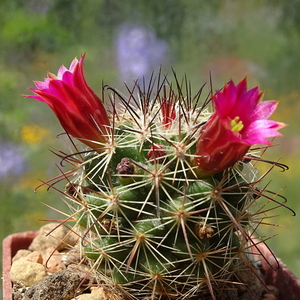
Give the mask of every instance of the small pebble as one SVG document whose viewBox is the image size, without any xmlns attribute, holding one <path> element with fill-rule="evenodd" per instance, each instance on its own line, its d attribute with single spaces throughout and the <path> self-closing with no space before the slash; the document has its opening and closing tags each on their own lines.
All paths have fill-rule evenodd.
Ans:
<svg viewBox="0 0 300 300">
<path fill-rule="evenodd" d="M 123 300 L 124 298 L 118 293 L 114 290 L 106 287 L 99 286 L 97 287 L 92 287 L 90 288 L 92 296 L 93 295 L 97 295 L 100 299 L 104 298 L 103 299 Z"/>
<path fill-rule="evenodd" d="M 12 282 L 16 282 L 18 281 L 23 283 L 27 287 L 35 284 L 43 280 L 47 275 L 47 274 L 43 265 L 38 263 L 27 261 L 21 260 L 17 260 L 12 264 L 10 272 L 11 280 Z"/>
<path fill-rule="evenodd" d="M 106 295 L 105 289 L 104 288 L 100 286 L 101 287 L 92 287 L 90 288 L 91 292 L 91 294 L 96 295 Z"/>
<path fill-rule="evenodd" d="M 15 282 L 13 285 L 12 290 L 12 299 L 15 300 L 22 300 L 23 296 L 24 292 L 25 294 L 26 288 L 23 284 L 19 282 Z"/>
<path fill-rule="evenodd" d="M 48 273 L 53 273 L 66 269 L 66 267 L 64 263 L 62 261 L 62 256 L 54 247 L 46 249 L 46 250 L 43 256 L 43 263 Z"/>
<path fill-rule="evenodd" d="M 22 300 L 71 300 L 75 295 L 76 291 L 79 286 L 80 282 L 80 277 L 72 272 L 67 270 L 63 270 L 48 276 L 42 281 L 32 286 L 27 289 Z"/>
<path fill-rule="evenodd" d="M 71 264 L 67 266 L 67 269 L 79 275 L 82 281 L 83 279 L 84 281 L 84 283 L 88 283 L 93 284 L 91 283 L 95 282 L 95 281 L 92 275 L 91 270 L 88 266 L 84 265 Z"/>
<path fill-rule="evenodd" d="M 16 261 L 23 257 L 25 257 L 30 254 L 32 253 L 32 251 L 25 249 L 20 249 L 22 250 L 18 250 L 14 257 L 12 258 L 12 262 Z"/>
<path fill-rule="evenodd" d="M 29 245 L 29 250 L 41 252 L 41 253 L 45 252 L 47 248 L 54 247 L 59 251 L 63 249 L 72 247 L 77 243 L 78 237 L 74 233 L 69 231 L 67 228 L 56 223 L 50 223 L 40 227 L 40 231 L 38 236 L 34 238 L 30 246 Z"/>
<path fill-rule="evenodd" d="M 71 264 L 79 264 L 82 258 L 78 249 L 75 248 L 77 247 L 75 247 L 64 253 L 63 258 L 64 264 L 67 266 Z"/>
<path fill-rule="evenodd" d="M 43 264 L 43 260 L 42 256 L 39 252 L 35 251 L 32 252 L 26 256 L 25 257 L 21 257 L 20 260 L 33 262 L 41 264 Z"/>
</svg>

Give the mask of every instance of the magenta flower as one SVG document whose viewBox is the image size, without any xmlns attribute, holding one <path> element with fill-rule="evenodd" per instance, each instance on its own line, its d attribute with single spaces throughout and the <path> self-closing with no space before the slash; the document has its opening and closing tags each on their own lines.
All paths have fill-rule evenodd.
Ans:
<svg viewBox="0 0 300 300">
<path fill-rule="evenodd" d="M 204 177 L 212 175 L 231 167 L 244 156 L 252 145 L 259 144 L 271 144 L 267 137 L 281 136 L 278 130 L 286 125 L 285 124 L 267 120 L 275 110 L 277 105 L 277 101 L 270 101 L 258 102 L 262 96 L 257 87 L 247 91 L 247 85 L 246 78 L 236 85 L 231 81 L 225 85 L 222 91 L 217 91 L 215 96 L 211 96 L 214 104 L 215 111 L 208 121 L 203 127 L 197 143 L 194 161 L 200 176 Z"/>
<path fill-rule="evenodd" d="M 101 143 L 105 143 L 110 130 L 110 123 L 106 111 L 102 102 L 88 85 L 84 77 L 83 68 L 84 54 L 79 61 L 76 57 L 72 62 L 68 70 L 65 66 L 61 66 L 58 71 L 57 76 L 49 73 L 43 82 L 39 81 L 35 82 L 36 88 L 30 90 L 36 95 L 23 95 L 27 98 L 33 98 L 46 103 L 53 111 L 59 120 L 66 132 L 90 147 L 94 149 L 101 148 Z"/>
</svg>

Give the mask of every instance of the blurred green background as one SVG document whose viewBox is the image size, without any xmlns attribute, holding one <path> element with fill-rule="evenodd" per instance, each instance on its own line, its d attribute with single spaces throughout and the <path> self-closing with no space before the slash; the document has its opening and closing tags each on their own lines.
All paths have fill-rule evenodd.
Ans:
<svg viewBox="0 0 300 300">
<path fill-rule="evenodd" d="M 289 166 L 290 170 L 282 172 L 275 167 L 264 183 L 271 181 L 267 189 L 280 193 L 288 199 L 287 205 L 299 213 L 295 218 L 288 209 L 280 208 L 274 213 L 278 215 L 267 222 L 283 225 L 287 227 L 265 226 L 259 232 L 266 236 L 278 235 L 270 240 L 268 244 L 296 275 L 300 278 L 300 244 L 299 239 L 300 213 L 299 188 L 300 172 L 299 150 L 300 146 L 299 124 L 300 102 L 300 0 L 254 0 L 250 1 L 228 0 L 221 1 L 213 0 L 122 0 L 5 0 L 0 2 L 0 204 L 0 239 L 14 232 L 38 229 L 43 223 L 39 220 L 62 218 L 59 214 L 41 203 L 62 208 L 61 195 L 53 190 L 49 191 L 44 187 L 33 193 L 40 183 L 58 174 L 59 159 L 48 151 L 52 146 L 68 152 L 68 147 L 62 138 L 56 137 L 62 130 L 53 114 L 47 106 L 32 99 L 26 99 L 20 96 L 31 92 L 26 89 L 34 86 L 31 80 L 43 80 L 48 71 L 56 73 L 61 64 L 68 66 L 74 57 L 86 52 L 85 71 L 88 83 L 100 96 L 102 83 L 113 85 L 122 90 L 122 81 L 132 82 L 134 77 L 147 76 L 162 65 L 164 71 L 171 73 L 171 66 L 175 69 L 179 79 L 186 74 L 191 81 L 194 92 L 212 76 L 213 87 L 217 89 L 231 78 L 237 82 L 247 76 L 250 88 L 258 84 L 265 93 L 264 99 L 275 99 L 280 101 L 279 109 L 272 118 L 290 125 L 281 131 L 285 136 L 274 141 L 278 146 L 267 150 L 264 159 L 277 160 Z M 259 164 L 262 173 L 270 166 Z"/>
</svg>

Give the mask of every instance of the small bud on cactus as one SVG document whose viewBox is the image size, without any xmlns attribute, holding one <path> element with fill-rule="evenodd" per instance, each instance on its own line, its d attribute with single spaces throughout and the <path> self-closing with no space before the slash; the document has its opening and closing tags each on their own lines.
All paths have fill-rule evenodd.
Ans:
<svg viewBox="0 0 300 300">
<path fill-rule="evenodd" d="M 193 98 L 187 80 L 180 84 L 175 76 L 175 89 L 166 78 L 151 81 L 147 89 L 135 84 L 127 98 L 112 87 L 106 87 L 111 105 L 105 109 L 103 104 L 87 85 L 82 72 L 83 56 L 79 61 L 75 59 L 69 70 L 61 66 L 57 76 L 51 75 L 43 82 L 36 83 L 37 88 L 32 90 L 37 96 L 27 96 L 47 103 L 56 114 L 67 133 L 91 148 L 63 157 L 60 151 L 60 156 L 73 165 L 73 169 L 61 175 L 61 179 L 68 178 L 68 184 L 65 194 L 72 210 L 72 218 L 76 220 L 76 231 L 81 235 L 85 255 L 91 263 L 91 269 L 102 282 L 113 286 L 128 299 L 209 299 L 215 299 L 224 290 L 237 290 L 239 285 L 237 272 L 249 265 L 255 273 L 255 268 L 251 259 L 252 247 L 256 247 L 253 234 L 266 213 L 256 201 L 261 197 L 267 197 L 258 185 L 251 159 L 259 159 L 258 150 L 251 156 L 251 145 L 271 143 L 265 138 L 281 135 L 276 131 L 285 125 L 267 120 L 276 108 L 275 101 L 258 102 L 262 96 L 257 87 L 247 91 L 246 78 L 236 85 L 231 81 L 201 104 L 200 98 L 203 86 Z M 213 113 L 209 108 L 209 99 L 213 102 Z"/>
</svg>

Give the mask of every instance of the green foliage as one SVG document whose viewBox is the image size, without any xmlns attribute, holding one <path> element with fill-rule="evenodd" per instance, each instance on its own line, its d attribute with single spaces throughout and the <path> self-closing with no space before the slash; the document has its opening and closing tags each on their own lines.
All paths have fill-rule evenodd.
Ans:
<svg viewBox="0 0 300 300">
<path fill-rule="evenodd" d="M 26 14 L 22 11 L 16 11 L 10 18 L 1 28 L 0 34 L 2 42 L 2 46 L 7 50 L 4 52 L 10 52 L 8 58 L 16 62 L 20 59 L 32 60 L 35 57 L 36 53 L 42 49 L 44 51 L 49 52 L 59 49 L 57 48 L 67 41 L 67 32 L 63 30 L 57 23 L 43 15 L 35 13 L 28 13 Z"/>
<path fill-rule="evenodd" d="M 185 12 L 184 5 L 181 0 L 172 1 L 172 0 L 161 1 L 157 0 L 149 1 L 145 0 L 137 1 L 131 0 L 127 1 L 107 0 L 102 2 L 97 15 L 96 21 L 100 26 L 105 28 L 109 31 L 113 30 L 119 25 L 125 22 L 125 23 L 132 18 L 138 23 L 143 23 L 148 27 L 153 27 L 158 36 L 167 40 L 170 40 L 175 37 L 178 38 L 182 33 L 181 28 L 177 26 L 185 17 Z M 167 18 L 168 22 L 165 21 Z"/>
</svg>

